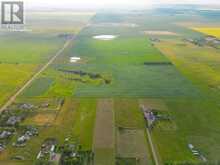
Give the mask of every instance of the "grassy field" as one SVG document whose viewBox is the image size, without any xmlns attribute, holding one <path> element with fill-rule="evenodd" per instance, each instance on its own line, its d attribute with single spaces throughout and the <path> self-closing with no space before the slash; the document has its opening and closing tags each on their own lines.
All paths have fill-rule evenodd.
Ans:
<svg viewBox="0 0 220 165">
<path fill-rule="evenodd" d="M 78 33 L 81 28 L 85 26 L 94 13 L 90 12 L 81 13 L 79 12 L 60 12 L 56 13 L 52 12 L 31 12 L 27 14 L 27 21 L 26 28 L 31 31 L 19 32 L 8 32 L 0 31 L 0 49 L 1 53 L 0 58 L 0 71 L 1 75 L 0 80 L 0 90 L 1 94 L 0 99 L 0 106 L 4 102 L 17 90 L 44 64 L 61 48 L 66 40 L 66 38 L 61 36 L 63 34 L 69 34 L 74 35 Z M 57 21 L 59 21 L 59 26 L 54 26 L 57 25 Z"/>
<path fill-rule="evenodd" d="M 180 163 L 186 161 L 193 163 L 198 163 L 200 160 L 191 153 L 187 146 L 189 144 L 193 144 L 210 162 L 219 161 L 218 155 L 219 151 L 219 144 L 216 140 L 220 137 L 219 130 L 219 105 L 218 101 L 219 95 L 219 68 L 218 66 L 220 50 L 207 46 L 200 47 L 191 43 L 178 39 L 162 39 L 161 43 L 156 43 L 156 47 L 168 57 L 175 65 L 180 72 L 190 80 L 191 80 L 193 84 L 199 88 L 202 93 L 200 98 L 192 100 L 190 99 L 164 99 L 169 111 L 173 117 L 173 121 L 174 121 L 172 129 L 163 129 L 167 127 L 160 123 L 153 132 L 153 136 L 159 152 L 163 161 L 168 163 L 173 162 Z M 217 36 L 209 32 L 202 28 L 200 30 L 195 29 L 205 34 Z"/>
<path fill-rule="evenodd" d="M 74 135 L 75 133 L 79 140 L 82 145 L 83 150 L 90 150 L 92 149 L 93 137 L 93 132 L 95 123 L 96 107 L 96 100 L 90 99 L 82 99 L 80 102 L 79 108 L 76 114 L 77 116 L 77 120 L 73 121 L 75 122 L 73 129 Z"/>
<path fill-rule="evenodd" d="M 93 15 L 95 15 L 95 12 L 89 12 L 81 11 L 83 12 L 71 11 L 41 11 L 43 12 L 37 11 L 30 11 L 26 14 L 27 16 L 26 20 L 27 24 L 26 23 L 27 28 L 32 29 L 33 32 L 38 34 L 41 33 L 71 33 L 75 34 L 79 32 L 81 28 L 85 26 Z"/>
<path fill-rule="evenodd" d="M 37 111 L 30 111 L 27 118 L 23 121 L 17 129 L 16 133 L 7 145 L 7 149 L 0 154 L 0 164 L 27 165 L 34 164 L 36 160 L 36 157 L 41 148 L 42 143 L 45 139 L 53 137 L 62 145 L 66 138 L 79 143 L 84 151 L 88 151 L 92 150 L 93 129 L 96 111 L 96 100 L 82 100 L 70 98 L 64 98 L 63 91 L 62 92 L 62 97 L 59 97 L 60 90 L 58 89 L 65 85 L 62 81 L 59 83 L 52 77 L 44 75 L 47 73 L 42 73 L 24 92 L 15 102 L 22 103 L 31 103 L 37 107 Z M 59 13 L 58 16 L 54 13 L 38 13 L 38 12 L 28 16 L 28 22 L 27 27 L 33 31 L 12 33 L 0 32 L 1 37 L 0 42 L 0 48 L 1 52 L 0 59 L 0 72 L 2 76 L 0 78 L 0 90 L 1 94 L 0 99 L 0 104 L 1 104 L 18 89 L 44 64 L 61 48 L 66 40 L 66 38 L 61 36 L 64 34 L 76 35 L 82 27 L 86 25 L 93 13 Z M 40 135 L 36 137 L 31 138 L 24 147 L 13 147 L 12 145 L 22 133 L 22 128 L 31 125 L 39 129 Z M 25 161 L 13 160 L 11 159 L 15 156 L 19 156 L 24 157 Z M 57 18 L 60 19 L 60 25 L 62 26 L 57 27 L 53 26 L 57 23 Z M 49 108 L 40 108 L 42 104 L 49 104 Z M 60 101 L 56 101 L 64 99 L 64 105 L 60 107 Z M 51 88 L 53 89 L 55 85 L 56 90 L 50 93 Z M 46 19 L 39 20 L 39 16 Z M 64 16 L 69 16 L 65 19 L 61 19 Z M 46 97 L 49 93 L 51 97 Z M 69 24 L 70 20 L 73 24 Z"/>
<path fill-rule="evenodd" d="M 143 130 L 133 129 L 122 129 L 117 131 L 117 156 L 119 157 L 118 162 L 119 165 L 123 165 L 123 161 L 120 160 L 120 158 L 123 158 L 129 160 L 129 158 L 134 160 L 137 162 L 134 164 L 143 165 L 150 164 L 151 162 L 151 160 L 149 160 L 149 153 L 147 148 L 146 137 L 145 133 Z"/>
<path fill-rule="evenodd" d="M 154 138 L 163 161 L 169 163 L 174 162 L 178 163 L 186 161 L 194 163 L 198 162 L 200 160 L 193 156 L 187 146 L 188 144 L 192 144 L 196 147 L 205 155 L 207 159 L 211 161 L 215 161 L 219 160 L 218 156 L 219 150 L 219 145 L 217 140 L 220 136 L 218 132 L 219 124 L 219 120 L 218 116 L 219 112 L 214 102 L 210 100 L 202 101 L 178 100 L 168 100 L 166 102 L 173 117 L 177 126 L 176 129 L 172 129 L 166 130 L 160 128 L 156 128 L 153 133 Z M 212 113 L 209 113 L 211 109 Z M 209 135 L 207 138 L 207 133 Z"/>
<path fill-rule="evenodd" d="M 156 46 L 167 55 L 175 64 L 178 68 L 183 73 L 198 87 L 204 92 L 215 99 L 218 99 L 219 95 L 219 90 L 218 88 L 220 83 L 219 74 L 220 69 L 218 66 L 218 61 L 220 60 L 219 55 L 219 51 L 213 48 L 207 47 L 199 47 L 192 44 L 186 43 L 185 42 L 185 46 L 181 46 L 181 44 L 175 44 L 178 42 L 182 43 L 179 41 L 173 41 L 169 42 L 162 42 Z M 183 41 L 182 44 L 184 44 Z"/>
<path fill-rule="evenodd" d="M 134 99 L 117 99 L 114 104 L 115 110 L 115 122 L 117 129 L 116 134 L 117 140 L 116 138 L 117 154 L 117 161 L 119 165 L 123 165 L 126 161 L 137 161 L 136 164 L 141 165 L 148 164 L 152 164 L 151 153 L 148 147 L 147 138 L 145 130 L 145 124 L 143 116 L 138 103 L 138 100 Z"/>
<path fill-rule="evenodd" d="M 114 117 L 113 108 L 114 108 L 113 104 L 113 100 L 103 99 L 104 100 L 99 100 L 97 106 L 96 123 L 94 132 L 94 136 L 93 149 L 95 155 L 94 160 L 94 164 L 96 165 L 100 165 L 104 164 L 109 165 L 114 165 L 115 163 L 115 132 Z"/>
<path fill-rule="evenodd" d="M 149 39 L 145 36 L 135 31 L 135 28 L 123 27 L 116 27 L 109 25 L 102 25 L 105 27 L 100 27 L 92 26 L 80 32 L 72 49 L 68 50 L 62 60 L 58 61 L 54 66 L 55 69 L 77 70 L 99 74 L 104 77 L 106 77 L 112 82 L 109 84 L 100 84 L 76 82 L 77 83 L 76 88 L 73 88 L 73 95 L 79 97 L 154 97 L 164 97 L 168 96 L 172 97 L 177 96 L 189 96 L 196 97 L 199 93 L 188 80 L 181 76 L 172 65 L 161 65 L 160 63 L 170 62 L 166 57 L 153 47 Z M 104 34 L 118 35 L 117 39 L 109 41 L 101 41 L 91 38 L 95 35 L 99 35 Z M 83 61 L 82 63 L 75 65 L 67 62 L 73 54 L 79 56 Z M 157 63 L 154 65 L 149 65 L 152 63 Z M 178 87 L 182 85 L 182 89 Z"/>
<path fill-rule="evenodd" d="M 9 144 L 4 152 L 0 154 L 0 163 L 19 165 L 20 161 L 12 161 L 10 157 L 19 155 L 24 157 L 23 165 L 28 165 L 33 163 L 43 141 L 47 138 L 53 137 L 57 139 L 59 144 L 64 144 L 66 137 L 72 142 L 77 142 L 81 147 L 82 151 L 94 151 L 94 165 L 112 164 L 123 165 L 149 165 L 154 164 L 146 133 L 146 122 L 140 107 L 141 105 L 170 116 L 170 121 L 158 121 L 151 132 L 158 157 L 163 164 L 202 163 L 199 159 L 193 155 L 187 144 L 192 144 L 206 157 L 209 162 L 219 161 L 220 146 L 219 141 L 220 136 L 219 131 L 220 125 L 219 110 L 220 84 L 219 49 L 207 46 L 197 46 L 186 39 L 196 39 L 204 37 L 204 33 L 212 36 L 211 33 L 191 28 L 193 22 L 207 23 L 212 24 L 215 20 L 208 20 L 209 17 L 196 13 L 192 16 L 187 13 L 183 14 L 167 13 L 162 10 L 156 11 L 149 11 L 117 13 L 99 13 L 89 21 L 93 14 L 61 13 L 56 17 L 52 13 L 48 14 L 45 20 L 41 20 L 42 28 L 33 24 L 28 26 L 34 29 L 33 33 L 17 34 L 13 38 L 21 38 L 21 42 L 14 44 L 15 49 L 8 49 L 12 46 L 1 45 L 2 49 L 8 56 L 0 56 L 0 74 L 5 75 L 0 77 L 0 93 L 2 89 L 0 103 L 12 94 L 15 89 L 31 76 L 44 62 L 48 60 L 64 41 L 58 37 L 60 33 L 76 33 L 74 42 L 56 59 L 54 63 L 31 84 L 17 100 L 17 102 L 30 103 L 40 105 L 44 102 L 49 102 L 52 106 L 45 110 L 41 108 L 29 114 L 27 118 L 22 122 L 20 126 L 33 125 L 39 129 L 39 136 L 31 139 L 24 148 L 16 148 Z M 105 34 L 118 36 L 112 40 L 97 40 L 92 37 Z M 75 63 L 70 62 L 70 57 L 81 57 L 80 61 Z M 63 107 L 58 108 L 58 101 L 64 99 Z M 61 25 L 54 28 L 55 21 L 60 19 Z M 3 36 L 4 41 L 14 40 L 9 37 Z M 11 141 L 14 142 L 19 134 L 19 130 Z M 191 22 L 190 27 L 186 27 L 186 21 Z M 37 20 L 37 14 L 33 13 L 33 18 Z M 74 16 L 71 18 L 62 17 L 70 15 Z M 50 26 L 46 23 L 50 17 Z M 23 49 L 28 44 L 27 52 Z M 82 29 L 84 25 L 89 25 Z"/>
<path fill-rule="evenodd" d="M 31 97 L 43 95 L 49 88 L 52 85 L 53 81 L 52 79 L 46 77 L 44 78 L 40 78 L 33 82 L 33 84 L 27 89 L 23 95 L 25 95 L 22 97 Z"/>
<path fill-rule="evenodd" d="M 0 99 L 0 106 L 5 101 L 19 88 L 24 84 L 24 82 L 28 80 L 48 59 L 61 47 L 65 40 L 59 38 L 55 35 L 46 35 L 48 34 L 40 35 L 36 35 L 29 33 L 18 33 L 14 32 L 14 34 L 2 34 L 0 41 L 0 49 L 1 53 L 0 58 L 0 71 L 1 75 L 0 80 L 1 81 L 0 86 L 0 90 L 1 94 Z"/>
</svg>

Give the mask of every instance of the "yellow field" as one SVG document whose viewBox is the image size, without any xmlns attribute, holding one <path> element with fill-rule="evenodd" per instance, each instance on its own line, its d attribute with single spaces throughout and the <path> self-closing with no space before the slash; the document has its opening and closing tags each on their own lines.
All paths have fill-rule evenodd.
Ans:
<svg viewBox="0 0 220 165">
<path fill-rule="evenodd" d="M 214 36 L 220 38 L 220 26 L 219 28 L 217 27 L 215 28 L 192 28 L 192 29 L 200 32 L 205 34 Z"/>
</svg>

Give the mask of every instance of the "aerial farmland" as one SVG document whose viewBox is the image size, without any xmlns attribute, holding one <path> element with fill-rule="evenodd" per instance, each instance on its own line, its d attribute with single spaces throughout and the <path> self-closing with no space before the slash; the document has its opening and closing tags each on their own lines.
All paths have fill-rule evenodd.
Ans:
<svg viewBox="0 0 220 165">
<path fill-rule="evenodd" d="M 200 10 L 185 6 L 176 8 L 172 7 L 138 10 L 122 10 L 62 12 L 51 11 L 31 12 L 27 18 L 27 27 L 32 31 L 18 32 L 10 32 L 0 31 L 0 103 L 1 107 L 0 124 L 0 165 L 161 165 L 181 165 L 218 164 L 220 160 L 220 102 L 220 26 L 218 22 L 220 14 L 219 10 Z"/>
</svg>

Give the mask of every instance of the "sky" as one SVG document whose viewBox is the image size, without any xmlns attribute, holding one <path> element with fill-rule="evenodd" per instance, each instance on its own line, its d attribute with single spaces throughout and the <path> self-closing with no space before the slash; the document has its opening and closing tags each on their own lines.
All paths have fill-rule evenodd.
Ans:
<svg viewBox="0 0 220 165">
<path fill-rule="evenodd" d="M 153 4 L 220 4 L 220 0 L 23 0 L 28 8 L 41 7 L 61 7 L 74 8 L 78 8 L 85 7 L 83 8 L 92 7 L 96 7 L 100 8 L 107 7 L 117 7 L 115 6 L 121 7 L 125 6 L 134 7 L 139 7 L 150 6 Z M 0 1 L 4 1 L 2 0 L 0 0 Z"/>
</svg>

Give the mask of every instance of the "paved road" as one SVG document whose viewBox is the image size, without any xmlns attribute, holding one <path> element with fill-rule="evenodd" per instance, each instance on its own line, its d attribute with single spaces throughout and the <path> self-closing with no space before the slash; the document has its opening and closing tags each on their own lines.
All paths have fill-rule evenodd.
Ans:
<svg viewBox="0 0 220 165">
<path fill-rule="evenodd" d="M 62 53 L 66 47 L 68 47 L 71 42 L 72 42 L 73 38 L 67 41 L 66 42 L 62 48 L 57 51 L 57 52 L 44 66 L 31 77 L 31 79 L 26 82 L 14 95 L 10 97 L 6 103 L 0 108 L 0 113 L 4 110 L 10 105 L 14 102 L 18 95 L 22 93 L 38 76 L 46 69 L 47 69 L 49 65 L 53 63 L 56 58 L 61 54 L 62 54 Z"/>
<path fill-rule="evenodd" d="M 153 156 L 153 160 L 154 158 L 155 165 L 160 165 L 156 152 L 155 147 L 154 147 L 151 135 L 149 128 L 146 128 L 147 133 L 149 142 L 150 144 L 151 149 Z"/>
</svg>

